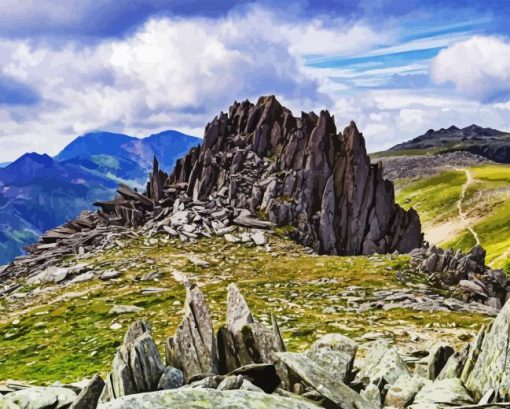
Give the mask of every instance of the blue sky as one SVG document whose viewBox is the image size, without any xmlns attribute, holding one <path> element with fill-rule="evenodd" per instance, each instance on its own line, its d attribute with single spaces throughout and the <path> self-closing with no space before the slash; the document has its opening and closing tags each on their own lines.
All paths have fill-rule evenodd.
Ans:
<svg viewBox="0 0 510 409">
<path fill-rule="evenodd" d="M 376 151 L 423 133 L 428 129 L 475 123 L 510 131 L 510 1 L 325 0 L 321 1 L 133 0 L 71 0 L 64 2 L 52 0 L 0 0 L 0 161 L 12 160 L 28 150 L 54 154 L 77 135 L 97 129 L 128 133 L 139 136 L 170 128 L 201 136 L 204 125 L 221 110 L 225 110 L 236 99 L 255 99 L 262 94 L 275 94 L 294 111 L 328 108 L 334 113 L 339 130 L 354 119 L 366 136 L 369 150 Z"/>
</svg>

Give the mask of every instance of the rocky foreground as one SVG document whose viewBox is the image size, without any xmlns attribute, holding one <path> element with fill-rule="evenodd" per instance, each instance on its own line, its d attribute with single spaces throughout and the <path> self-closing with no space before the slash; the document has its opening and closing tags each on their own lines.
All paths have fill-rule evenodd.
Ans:
<svg viewBox="0 0 510 409">
<path fill-rule="evenodd" d="M 384 341 L 375 341 L 364 356 L 359 356 L 357 343 L 341 334 L 328 334 L 316 341 L 308 350 L 301 353 L 287 352 L 275 316 L 270 327 L 255 321 L 242 295 L 233 283 L 228 287 L 226 322 L 215 331 L 207 303 L 199 288 L 190 284 L 184 276 L 181 281 L 187 289 L 186 314 L 175 334 L 166 341 L 165 359 L 161 357 L 152 336 L 150 325 L 144 321 L 136 321 L 129 329 L 112 362 L 112 369 L 104 382 L 98 374 L 85 385 L 20 388 L 17 384 L 1 392 L 0 408 L 105 408 L 258 408 L 341 408 L 345 409 L 400 408 L 408 407 L 416 409 L 443 408 L 484 408 L 507 407 L 506 401 L 510 400 L 510 364 L 506 358 L 510 344 L 510 303 L 506 304 L 497 317 L 488 327 L 482 328 L 474 341 L 457 351 L 445 343 L 439 343 L 429 351 L 418 352 L 413 363 L 405 362 L 397 348 Z"/>
</svg>

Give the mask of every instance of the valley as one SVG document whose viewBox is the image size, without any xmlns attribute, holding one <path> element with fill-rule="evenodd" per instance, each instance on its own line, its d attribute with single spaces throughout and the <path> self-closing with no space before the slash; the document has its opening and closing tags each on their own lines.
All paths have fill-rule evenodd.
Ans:
<svg viewBox="0 0 510 409">
<path fill-rule="evenodd" d="M 400 178 L 395 180 L 397 201 L 405 208 L 415 207 L 420 214 L 426 239 L 432 243 L 442 246 L 468 250 L 479 242 L 488 252 L 488 264 L 495 268 L 505 268 L 509 260 L 507 250 L 510 243 L 508 234 L 510 230 L 510 210 L 508 203 L 510 196 L 510 165 L 490 163 L 479 163 L 462 167 L 445 165 L 436 167 L 432 174 L 419 178 Z"/>
</svg>

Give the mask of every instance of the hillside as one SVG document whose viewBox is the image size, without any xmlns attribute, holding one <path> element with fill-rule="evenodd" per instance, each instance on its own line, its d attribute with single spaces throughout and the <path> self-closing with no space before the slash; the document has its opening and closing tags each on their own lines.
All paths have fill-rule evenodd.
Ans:
<svg viewBox="0 0 510 409">
<path fill-rule="evenodd" d="M 482 156 L 489 160 L 501 163 L 510 163 L 510 134 L 506 132 L 501 131 L 490 128 L 484 128 L 474 124 L 462 129 L 453 126 L 436 130 L 430 129 L 424 134 L 408 141 L 397 145 L 384 152 L 379 152 L 374 156 L 400 156 L 434 154 L 459 151 L 463 151 Z"/>
<path fill-rule="evenodd" d="M 424 149 L 419 156 L 415 151 L 406 156 L 405 150 L 399 150 L 397 156 L 393 156 L 395 151 L 390 150 L 385 153 L 379 153 L 374 160 L 382 161 L 385 175 L 395 181 L 397 202 L 404 208 L 413 207 L 419 212 L 426 240 L 438 245 L 466 251 L 478 243 L 486 249 L 488 264 L 494 268 L 504 268 L 510 272 L 510 254 L 507 249 L 510 244 L 508 239 L 510 230 L 510 209 L 508 205 L 510 197 L 510 165 L 491 162 L 484 157 L 465 152 L 455 152 L 435 154 L 434 150 Z"/>
<path fill-rule="evenodd" d="M 167 131 L 140 139 L 125 135 L 100 132 L 87 134 L 77 138 L 63 149 L 55 158 L 34 153 L 26 154 L 13 162 L 0 169 L 0 264 L 5 264 L 22 253 L 22 248 L 34 242 L 44 232 L 78 216 L 82 210 L 93 210 L 92 203 L 112 197 L 120 182 L 143 189 L 156 152 L 163 154 L 162 163 L 169 168 L 173 167 L 177 159 L 194 146 L 198 145 L 201 140 L 175 131 Z"/>
</svg>

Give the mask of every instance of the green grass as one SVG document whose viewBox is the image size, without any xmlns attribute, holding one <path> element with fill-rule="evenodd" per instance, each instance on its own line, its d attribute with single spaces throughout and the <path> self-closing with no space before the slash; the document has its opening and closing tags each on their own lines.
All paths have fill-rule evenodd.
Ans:
<svg viewBox="0 0 510 409">
<path fill-rule="evenodd" d="M 470 168 L 474 178 L 480 180 L 491 182 L 505 182 L 506 186 L 510 185 L 510 165 L 503 165 L 489 164 L 482 166 L 474 167 Z"/>
<path fill-rule="evenodd" d="M 389 332 L 398 340 L 409 340 L 408 331 L 414 329 L 418 331 L 430 326 L 448 328 L 453 325 L 475 331 L 488 318 L 470 314 L 420 312 L 409 310 L 374 310 L 362 313 L 348 307 L 343 293 L 351 286 L 360 286 L 366 289 L 367 298 L 376 289 L 401 288 L 394 275 L 408 263 L 408 256 L 340 257 L 307 255 L 300 246 L 276 235 L 271 236 L 272 255 L 260 248 L 227 243 L 220 237 L 185 244 L 171 240 L 161 239 L 158 245 L 148 247 L 138 240 L 127 241 L 125 248 L 96 255 L 82 261 L 93 262 L 99 270 L 114 268 L 124 273 L 119 281 L 102 282 L 98 280 L 69 286 L 21 300 L 6 306 L 7 313 L 0 317 L 0 379 L 15 379 L 46 384 L 57 381 L 66 382 L 79 380 L 97 372 L 105 373 L 109 370 L 114 353 L 128 327 L 135 319 L 146 318 L 151 322 L 156 340 L 163 354 L 163 341 L 174 332 L 183 316 L 184 287 L 173 279 L 172 270 L 181 271 L 200 286 L 210 305 L 216 327 L 225 321 L 226 291 L 227 284 L 234 281 L 240 288 L 257 319 L 269 324 L 271 312 L 276 314 L 290 350 L 301 351 L 325 333 L 340 332 L 356 339 L 368 332 Z M 131 304 L 142 307 L 145 311 L 111 317 L 108 312 L 114 304 Z M 155 269 L 162 274 L 157 282 L 140 282 L 136 278 Z M 198 267 L 188 260 L 189 253 L 201 258 L 210 264 L 208 268 Z M 165 288 L 162 293 L 143 295 L 142 290 L 148 287 Z M 121 330 L 109 329 L 113 323 L 122 324 Z"/>
<path fill-rule="evenodd" d="M 479 235 L 481 243 L 486 250 L 488 255 L 487 260 L 494 268 L 503 268 L 510 259 L 509 249 L 510 251 L 510 203 L 507 198 L 505 202 L 496 208 L 481 221 L 473 227 Z"/>
<path fill-rule="evenodd" d="M 407 184 L 398 190 L 396 197 L 397 202 L 406 209 L 413 207 L 418 211 L 422 222 L 430 222 L 439 223 L 457 215 L 457 211 L 456 204 L 462 191 L 462 186 L 466 181 L 466 177 L 464 172 L 451 170 L 453 171 L 446 171 L 438 175 L 428 178 Z"/>
<path fill-rule="evenodd" d="M 510 259 L 510 230 L 510 165 L 488 164 L 469 168 L 475 181 L 467 188 L 462 207 L 473 221 L 472 227 L 478 235 L 481 243 L 487 251 L 487 261 L 493 268 L 503 268 Z M 408 208 L 412 206 L 418 210 L 425 229 L 431 228 L 449 220 L 458 219 L 458 211 L 456 205 L 461 193 L 462 185 L 467 180 L 463 171 L 447 171 L 418 181 L 409 182 L 405 180 L 399 180 L 397 184 L 398 189 L 397 200 L 403 207 Z M 468 230 L 463 230 L 455 238 L 438 244 L 442 246 L 469 251 L 476 243 L 474 237 Z"/>
<path fill-rule="evenodd" d="M 404 149 L 400 150 L 385 151 L 370 153 L 369 155 L 371 159 L 374 159 L 386 157 L 409 156 L 423 156 L 432 154 L 433 153 L 426 149 Z"/>
</svg>

